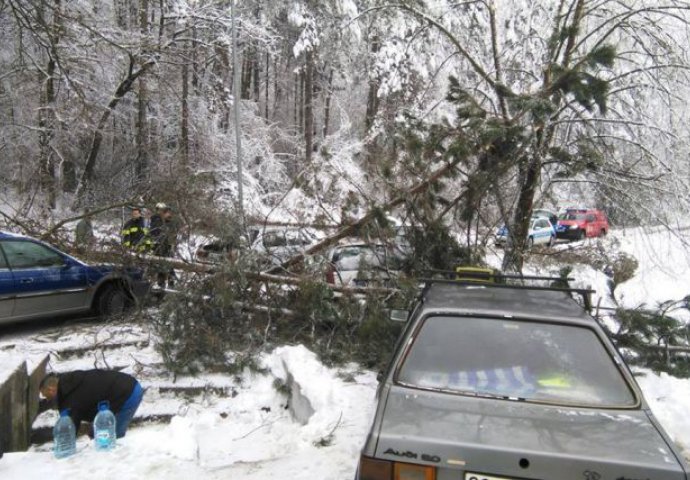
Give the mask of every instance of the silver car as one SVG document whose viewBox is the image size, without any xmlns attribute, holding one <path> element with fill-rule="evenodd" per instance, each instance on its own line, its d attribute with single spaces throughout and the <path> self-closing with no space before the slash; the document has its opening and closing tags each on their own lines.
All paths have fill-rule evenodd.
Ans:
<svg viewBox="0 0 690 480">
<path fill-rule="evenodd" d="M 600 326 L 565 291 L 454 283 L 431 283 L 407 321 L 387 371 L 383 373 L 377 394 L 378 408 L 360 458 L 357 475 L 358 480 L 688 480 L 688 467 L 650 410 L 628 368 Z"/>
<path fill-rule="evenodd" d="M 279 227 L 267 227 L 258 231 L 255 239 L 252 244 L 251 249 L 258 254 L 267 258 L 271 264 L 278 265 L 295 255 L 303 252 L 312 244 L 316 241 L 316 237 L 309 229 L 303 228 Z"/>
<path fill-rule="evenodd" d="M 328 252 L 327 259 L 329 266 L 326 272 L 326 281 L 331 284 L 349 287 L 392 286 L 399 275 L 401 259 L 395 255 L 393 250 L 381 244 L 373 244 L 357 239 L 351 239 L 336 246 Z"/>
</svg>

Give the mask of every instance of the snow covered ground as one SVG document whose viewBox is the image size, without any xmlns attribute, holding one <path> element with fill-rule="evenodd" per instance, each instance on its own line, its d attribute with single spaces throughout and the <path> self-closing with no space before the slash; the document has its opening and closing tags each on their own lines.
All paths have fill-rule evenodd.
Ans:
<svg viewBox="0 0 690 480">
<path fill-rule="evenodd" d="M 78 455 L 57 461 L 50 452 L 51 444 L 32 447 L 29 452 L 7 454 L 0 462 L 0 477 L 4 480 L 44 478 L 79 480 L 110 474 L 123 479 L 158 478 L 187 480 L 193 478 L 308 479 L 353 479 L 360 447 L 363 443 L 375 405 L 376 380 L 373 372 L 359 372 L 354 365 L 340 370 L 325 368 L 310 351 L 301 346 L 282 347 L 261 358 L 265 373 L 245 372 L 239 378 L 217 374 L 173 379 L 163 369 L 146 325 L 127 323 L 105 325 L 89 323 L 44 331 L 38 334 L 9 336 L 0 340 L 0 378 L 9 372 L 18 361 L 25 359 L 34 362 L 53 351 L 52 368 L 59 371 L 81 368 L 116 367 L 136 375 L 147 389 L 139 416 L 172 418 L 169 423 L 146 424 L 131 429 L 112 453 L 95 452 L 86 436 L 78 440 Z M 687 295 L 686 284 L 678 279 L 689 278 L 690 266 L 683 242 L 661 231 L 645 233 L 639 230 L 615 231 L 604 242 L 618 241 L 619 249 L 635 255 L 640 264 L 638 274 L 619 289 L 619 299 L 627 306 L 649 305 Z M 690 381 L 644 371 L 638 380 L 655 414 L 670 435 L 690 458 Z M 573 273 L 581 285 L 595 288 L 605 304 L 612 302 L 606 292 L 607 276 L 589 267 L 577 267 Z M 55 412 L 46 412 L 37 419 L 34 427 L 50 427 L 55 421 Z M 121 344 L 119 348 L 106 348 L 114 342 Z M 535 266 L 530 266 L 536 272 L 547 273 Z"/>
<path fill-rule="evenodd" d="M 637 275 L 618 289 L 617 294 L 624 306 L 631 308 L 643 305 L 653 309 L 658 303 L 670 300 L 678 300 L 690 295 L 690 288 L 684 280 L 689 279 L 690 267 L 690 248 L 686 237 L 690 230 L 683 230 L 678 233 L 671 233 L 664 229 L 647 229 L 638 228 L 618 231 L 614 235 L 620 242 L 620 249 L 636 258 L 640 265 Z"/>
<path fill-rule="evenodd" d="M 87 437 L 79 437 L 76 456 L 58 461 L 52 457 L 51 444 L 34 447 L 28 452 L 7 454 L 0 462 L 0 477 L 4 480 L 49 478 L 79 480 L 112 474 L 121 479 L 159 478 L 187 480 L 193 478 L 305 479 L 310 478 L 336 479 L 353 478 L 359 451 L 374 408 L 374 395 L 377 383 L 373 372 L 356 372 L 354 367 L 341 371 L 331 370 L 319 363 L 314 354 L 301 346 L 281 347 L 261 360 L 268 373 L 246 373 L 234 385 L 233 394 L 224 397 L 198 398 L 175 406 L 178 412 L 167 425 L 157 424 L 131 429 L 111 453 L 96 452 Z M 151 413 L 171 408 L 155 393 L 159 383 L 144 375 L 141 381 L 147 389 L 144 401 Z M 288 380 L 288 372 L 299 389 L 297 398 L 281 388 Z M 37 422 L 55 421 L 55 413 L 41 415 Z M 218 378 L 204 378 L 206 384 L 217 382 Z M 183 385 L 190 379 L 180 379 Z"/>
</svg>

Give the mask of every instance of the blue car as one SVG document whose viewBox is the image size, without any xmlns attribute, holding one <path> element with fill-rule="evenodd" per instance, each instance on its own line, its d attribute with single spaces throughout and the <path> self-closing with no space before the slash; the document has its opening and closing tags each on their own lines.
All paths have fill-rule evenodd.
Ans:
<svg viewBox="0 0 690 480">
<path fill-rule="evenodd" d="M 73 314 L 91 311 L 105 315 L 120 313 L 140 300 L 148 292 L 149 284 L 143 277 L 141 269 L 121 267 L 113 265 L 89 265 L 45 243 L 29 237 L 0 232 L 0 324 L 67 314 Z"/>
</svg>

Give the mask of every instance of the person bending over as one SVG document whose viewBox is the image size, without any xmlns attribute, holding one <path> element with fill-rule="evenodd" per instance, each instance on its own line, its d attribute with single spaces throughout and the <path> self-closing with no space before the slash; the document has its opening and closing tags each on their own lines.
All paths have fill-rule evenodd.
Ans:
<svg viewBox="0 0 690 480">
<path fill-rule="evenodd" d="M 71 418 L 78 432 L 81 421 L 92 422 L 97 413 L 99 401 L 109 401 L 110 409 L 116 416 L 116 435 L 118 439 L 124 436 L 129 425 L 142 400 L 144 391 L 139 383 L 134 377 L 118 371 L 94 369 L 83 371 L 79 370 L 57 374 L 53 373 L 46 375 L 40 384 L 39 389 L 42 396 L 49 402 L 55 402 L 59 411 L 69 409 Z"/>
</svg>

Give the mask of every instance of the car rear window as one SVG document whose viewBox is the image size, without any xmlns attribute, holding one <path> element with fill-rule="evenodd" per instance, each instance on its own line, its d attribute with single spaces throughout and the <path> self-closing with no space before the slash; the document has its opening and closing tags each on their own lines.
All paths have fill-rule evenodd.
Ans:
<svg viewBox="0 0 690 480">
<path fill-rule="evenodd" d="M 263 243 L 265 247 L 282 247 L 287 245 L 287 240 L 283 232 L 267 232 L 263 237 Z"/>
<path fill-rule="evenodd" d="M 637 406 L 637 400 L 627 382 L 595 333 L 587 328 L 547 323 L 498 319 L 455 317 L 431 317 L 424 322 L 398 372 L 397 381 L 409 386 L 475 395 L 493 396 L 568 405 L 621 408 Z"/>
<path fill-rule="evenodd" d="M 301 246 L 308 245 L 310 241 L 306 234 L 300 234 L 300 232 L 292 231 L 277 231 L 273 232 L 266 232 L 263 237 L 263 245 L 268 248 L 274 247 Z"/>
<path fill-rule="evenodd" d="M 357 271 L 361 269 L 366 269 L 367 267 L 382 268 L 386 265 L 393 270 L 399 268 L 399 260 L 391 253 L 386 251 L 385 247 L 381 246 L 345 246 L 335 250 L 333 254 L 332 260 L 336 267 L 340 271 Z"/>
</svg>

